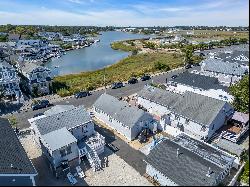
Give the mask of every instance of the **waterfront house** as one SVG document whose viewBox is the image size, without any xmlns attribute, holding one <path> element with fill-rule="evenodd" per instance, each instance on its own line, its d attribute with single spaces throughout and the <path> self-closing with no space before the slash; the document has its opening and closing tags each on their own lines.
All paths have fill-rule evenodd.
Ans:
<svg viewBox="0 0 250 187">
<path fill-rule="evenodd" d="M 235 83 L 241 79 L 244 75 L 248 74 L 248 69 L 249 68 L 240 66 L 238 63 L 233 63 L 225 62 L 219 59 L 215 59 L 209 58 L 203 61 L 202 60 L 201 73 L 208 76 L 216 77 L 222 83 L 227 86 L 231 86 L 230 85 Z"/>
<path fill-rule="evenodd" d="M 142 110 L 135 107 L 131 106 L 127 103 L 123 101 L 121 101 L 112 96 L 105 93 L 99 97 L 93 105 L 93 111 L 96 118 L 103 122 L 116 131 L 120 134 L 122 135 L 130 141 L 135 139 L 140 132 L 141 132 L 143 128 L 150 127 L 148 128 L 153 128 L 154 121 L 151 115 L 150 115 Z"/>
<path fill-rule="evenodd" d="M 90 116 L 86 110 L 83 106 L 75 107 L 71 105 L 59 105 L 53 107 L 49 110 L 44 113 L 44 115 L 34 118 L 28 119 L 29 123 L 30 121 L 32 134 L 36 143 L 41 147 L 43 153 L 46 157 L 49 165 L 52 170 L 57 176 L 61 174 L 62 168 L 62 162 L 68 161 L 69 166 L 73 166 L 80 163 L 82 158 L 87 158 L 89 161 L 92 168 L 97 169 L 101 167 L 100 162 L 98 155 L 104 152 L 105 138 L 98 133 L 94 129 L 94 124 Z"/>
<path fill-rule="evenodd" d="M 182 94 L 187 91 L 188 91 L 206 96 L 225 101 L 229 102 L 233 101 L 233 96 L 232 96 L 228 93 L 229 91 L 228 87 L 221 85 L 216 77 L 211 77 L 203 75 L 193 73 L 189 73 L 188 71 L 178 75 L 175 79 L 170 79 L 167 83 L 167 90 Z"/>
<path fill-rule="evenodd" d="M 43 45 L 43 41 L 41 40 L 19 40 L 17 43 L 17 47 L 20 46 L 25 46 L 26 45 L 34 47 L 41 47 Z"/>
<path fill-rule="evenodd" d="M 4 60 L 1 60 L 0 58 L 0 86 L 4 91 L 4 95 L 6 99 L 14 103 L 19 103 L 23 102 L 23 96 L 19 86 L 20 80 L 14 67 L 13 67 L 8 63 Z"/>
<path fill-rule="evenodd" d="M 50 90 L 52 78 L 51 70 L 45 67 L 36 65 L 36 64 L 28 62 L 20 62 L 19 65 L 18 69 L 23 76 L 21 81 L 24 86 L 27 90 L 28 93 L 39 94 L 49 94 L 50 92 Z M 33 93 L 36 92 L 38 93 Z"/>
<path fill-rule="evenodd" d="M 37 174 L 37 172 L 27 155 L 11 125 L 7 119 L 1 118 L 0 119 L 0 186 L 35 186 L 35 177 Z"/>
<path fill-rule="evenodd" d="M 208 140 L 212 137 L 216 130 L 222 127 L 233 114 L 234 110 L 231 105 L 224 101 L 205 96 L 187 91 L 183 94 L 179 94 L 150 86 L 145 86 L 137 95 L 137 103 L 142 106 L 146 109 L 151 113 L 160 117 L 162 119 L 160 120 L 161 128 L 164 130 L 175 128 L 197 138 L 197 139 Z"/>
<path fill-rule="evenodd" d="M 146 168 L 146 173 L 161 185 L 164 186 L 215 186 L 221 184 L 229 173 L 233 165 L 235 158 L 227 153 L 216 148 L 208 144 L 192 138 L 182 133 L 173 139 L 164 138 L 157 144 L 153 148 L 150 152 L 146 157 L 145 161 L 147 165 Z"/>
</svg>

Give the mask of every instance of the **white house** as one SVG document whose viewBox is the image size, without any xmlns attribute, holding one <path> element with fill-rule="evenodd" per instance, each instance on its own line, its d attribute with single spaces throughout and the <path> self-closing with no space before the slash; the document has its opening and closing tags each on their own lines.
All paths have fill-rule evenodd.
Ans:
<svg viewBox="0 0 250 187">
<path fill-rule="evenodd" d="M 32 163 L 27 155 L 14 130 L 8 120 L 3 118 L 0 118 L 0 186 L 34 186 L 36 185 L 35 180 L 35 176 L 38 174 Z"/>
<path fill-rule="evenodd" d="M 94 129 L 94 124 L 91 118 L 88 113 L 83 106 L 75 107 L 71 105 L 58 105 L 45 112 L 43 116 L 38 117 L 29 119 L 34 140 L 38 145 L 40 145 L 44 155 L 46 155 L 48 162 L 53 170 L 56 174 L 60 174 L 60 170 L 63 162 L 66 160 L 70 166 L 78 162 L 80 163 L 82 158 L 86 157 L 90 163 L 91 167 L 95 170 L 100 169 L 101 165 L 98 155 L 104 152 L 105 138 L 98 133 Z"/>
<path fill-rule="evenodd" d="M 20 72 L 23 75 L 22 84 L 24 84 L 31 94 L 36 86 L 38 93 L 45 94 L 51 93 L 50 92 L 50 87 L 52 83 L 52 77 L 51 70 L 45 67 L 36 65 L 37 64 L 25 62 L 22 65 L 20 62 L 20 67 L 18 68 Z"/>
<path fill-rule="evenodd" d="M 102 94 L 96 101 L 93 105 L 93 110 L 96 118 L 103 122 L 116 131 L 124 136 L 130 141 L 136 138 L 138 134 L 143 130 L 141 129 L 148 127 L 152 129 L 153 128 L 154 128 L 155 121 L 154 121 L 152 116 L 142 110 L 135 107 L 131 106 L 127 103 L 123 101 L 120 101 L 114 97 L 107 94 Z"/>
<path fill-rule="evenodd" d="M 188 91 L 183 94 L 179 94 L 153 87 L 150 86 L 146 87 L 137 94 L 138 99 L 137 103 L 147 109 L 151 113 L 157 115 L 161 117 L 161 121 L 162 129 L 165 130 L 167 126 L 177 128 L 186 133 L 199 139 L 206 140 L 210 139 L 212 137 L 216 130 L 223 126 L 232 115 L 234 111 L 231 105 L 224 101 L 219 100 L 209 97 L 198 94 L 193 93 Z"/>
<path fill-rule="evenodd" d="M 1 87 L 4 91 L 4 94 L 7 99 L 12 101 L 14 103 L 20 103 L 24 101 L 23 98 L 23 96 L 19 86 L 20 80 L 20 79 L 17 74 L 14 67 L 13 67 L 5 61 L 4 60 L 0 60 L 0 89 Z"/>
<path fill-rule="evenodd" d="M 145 161 L 147 165 L 146 168 L 146 173 L 163 186 L 215 186 L 223 182 L 225 178 L 229 173 L 233 165 L 235 158 L 227 153 L 216 148 L 208 144 L 192 138 L 182 133 L 175 138 L 171 139 L 165 138 L 158 143 L 154 147 L 146 157 Z"/>
<path fill-rule="evenodd" d="M 203 75 L 185 72 L 180 74 L 179 74 L 177 78 L 171 79 L 167 82 L 167 90 L 182 94 L 188 91 L 202 95 L 225 101 L 229 102 L 233 102 L 234 97 L 228 93 L 229 91 L 228 87 L 221 85 L 216 77 L 211 77 Z"/>
</svg>

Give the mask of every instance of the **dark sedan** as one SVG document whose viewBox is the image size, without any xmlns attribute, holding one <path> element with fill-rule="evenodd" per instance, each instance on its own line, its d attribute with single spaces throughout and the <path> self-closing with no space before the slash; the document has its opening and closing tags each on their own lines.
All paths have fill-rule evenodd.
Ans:
<svg viewBox="0 0 250 187">
<path fill-rule="evenodd" d="M 150 75 L 145 75 L 141 77 L 142 82 L 143 81 L 150 80 L 151 79 Z"/>
<path fill-rule="evenodd" d="M 135 78 L 131 78 L 128 82 L 128 84 L 134 84 L 138 82 L 139 81 Z"/>
<path fill-rule="evenodd" d="M 75 94 L 75 98 L 78 98 L 76 99 L 84 97 L 91 95 L 89 91 L 83 91 L 79 92 Z"/>
<path fill-rule="evenodd" d="M 48 107 L 51 105 L 49 101 L 47 100 L 40 100 L 42 101 L 38 101 L 32 104 L 32 106 L 31 106 L 33 110 L 36 110 Z"/>
<path fill-rule="evenodd" d="M 114 89 L 120 88 L 124 86 L 122 82 L 116 82 L 112 84 L 111 88 Z"/>
</svg>

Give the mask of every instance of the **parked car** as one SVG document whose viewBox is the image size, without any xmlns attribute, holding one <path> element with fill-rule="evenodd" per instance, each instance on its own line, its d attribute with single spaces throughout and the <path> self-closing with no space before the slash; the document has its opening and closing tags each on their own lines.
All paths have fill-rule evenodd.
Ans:
<svg viewBox="0 0 250 187">
<path fill-rule="evenodd" d="M 134 84 L 138 82 L 138 80 L 137 79 L 133 77 L 134 78 L 131 78 L 128 82 L 128 84 Z"/>
<path fill-rule="evenodd" d="M 191 64 L 187 64 L 186 66 L 185 64 L 185 69 L 189 69 L 193 67 L 192 66 Z"/>
<path fill-rule="evenodd" d="M 122 82 L 114 82 L 111 87 L 113 89 L 115 89 L 120 88 L 124 86 Z"/>
<path fill-rule="evenodd" d="M 47 100 L 40 100 L 36 102 L 31 105 L 32 109 L 35 110 L 36 110 L 48 107 L 51 105 L 49 101 Z"/>
<path fill-rule="evenodd" d="M 172 79 L 174 79 L 178 77 L 178 75 L 175 75 L 171 76 Z"/>
<path fill-rule="evenodd" d="M 36 114 L 35 113 L 34 118 L 40 116 L 45 115 L 42 113 L 37 113 L 39 114 Z"/>
<path fill-rule="evenodd" d="M 118 148 L 114 145 L 111 143 L 109 143 L 107 144 L 109 148 L 115 152 L 119 150 L 119 148 Z"/>
<path fill-rule="evenodd" d="M 141 78 L 142 81 L 150 80 L 151 79 L 150 75 L 143 75 Z"/>
<path fill-rule="evenodd" d="M 91 95 L 89 91 L 83 91 L 79 92 L 74 95 L 76 99 L 77 97 L 77 99 L 80 98 L 85 97 Z"/>
</svg>

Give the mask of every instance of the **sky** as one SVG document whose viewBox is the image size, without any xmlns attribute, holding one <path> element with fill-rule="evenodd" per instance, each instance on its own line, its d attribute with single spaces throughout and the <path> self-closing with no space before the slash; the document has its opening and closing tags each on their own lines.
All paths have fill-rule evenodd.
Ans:
<svg viewBox="0 0 250 187">
<path fill-rule="evenodd" d="M 163 26 L 197 25 L 216 26 L 248 26 L 249 18 L 249 4 L 248 0 L 0 0 L 0 24 L 51 25 L 63 25 L 110 26 Z"/>
</svg>

